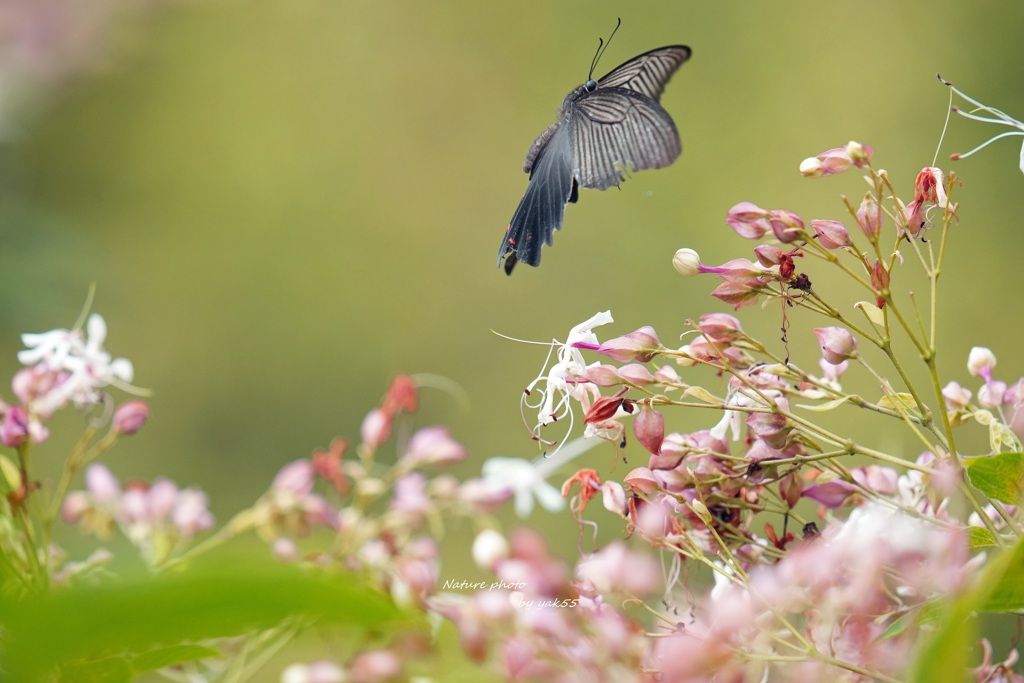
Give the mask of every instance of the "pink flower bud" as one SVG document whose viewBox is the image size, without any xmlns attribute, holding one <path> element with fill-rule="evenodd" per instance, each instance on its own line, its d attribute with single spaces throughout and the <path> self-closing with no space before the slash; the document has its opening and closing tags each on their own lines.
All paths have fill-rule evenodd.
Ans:
<svg viewBox="0 0 1024 683">
<path fill-rule="evenodd" d="M 840 221 L 815 219 L 810 221 L 810 226 L 815 233 L 821 245 L 827 249 L 831 250 L 850 245 L 851 243 L 850 237 L 844 225 Z"/>
<path fill-rule="evenodd" d="M 407 452 L 403 459 L 411 463 L 415 466 L 426 465 L 445 465 L 460 462 L 466 458 L 466 449 L 451 437 L 447 429 L 443 427 L 436 426 L 420 429 L 410 439 Z"/>
<path fill-rule="evenodd" d="M 779 482 L 779 491 L 781 496 L 786 502 L 788 507 L 791 509 L 795 507 L 801 496 L 803 489 L 803 481 L 797 472 L 791 472 L 783 477 Z"/>
<path fill-rule="evenodd" d="M 699 274 L 701 266 L 698 253 L 692 249 L 686 248 L 681 248 L 675 252 L 672 261 L 674 267 L 681 275 L 689 277 Z"/>
<path fill-rule="evenodd" d="M 29 417 L 25 408 L 19 405 L 13 405 L 7 407 L 0 425 L 0 442 L 5 446 L 16 448 L 21 447 L 29 439 Z"/>
<path fill-rule="evenodd" d="M 771 229 L 768 220 L 769 212 L 749 202 L 741 202 L 732 207 L 728 212 L 726 222 L 740 236 L 749 239 L 760 239 Z"/>
<path fill-rule="evenodd" d="M 798 215 L 790 211 L 784 210 L 775 210 L 771 211 L 770 226 L 777 240 L 785 244 L 790 243 L 798 239 L 804 228 L 804 222 Z"/>
<path fill-rule="evenodd" d="M 118 480 L 105 465 L 94 463 L 85 468 L 85 485 L 93 499 L 97 503 L 106 503 L 117 500 L 121 495 L 121 485 Z"/>
<path fill-rule="evenodd" d="M 972 392 L 964 388 L 955 381 L 950 381 L 942 390 L 942 394 L 945 400 L 945 403 L 948 410 L 955 410 L 964 408 L 969 404 L 972 397 Z"/>
<path fill-rule="evenodd" d="M 145 423 L 148 419 L 150 413 L 148 405 L 144 401 L 136 400 L 131 400 L 120 405 L 115 411 L 113 418 L 113 429 L 117 434 L 130 435 L 136 433 Z"/>
<path fill-rule="evenodd" d="M 708 340 L 717 344 L 729 344 L 744 336 L 740 322 L 735 316 L 723 313 L 702 314 L 698 328 Z"/>
<path fill-rule="evenodd" d="M 370 447 L 375 449 L 387 441 L 390 435 L 392 417 L 383 410 L 378 408 L 370 411 L 365 417 L 362 423 L 360 432 L 362 441 Z"/>
<path fill-rule="evenodd" d="M 616 482 L 608 480 L 601 485 L 602 501 L 605 509 L 616 514 L 625 514 L 627 507 L 626 495 L 621 485 Z"/>
<path fill-rule="evenodd" d="M 773 245 L 765 244 L 756 246 L 753 251 L 757 257 L 758 262 L 765 268 L 770 268 L 778 266 L 782 263 L 785 253 L 779 248 Z"/>
<path fill-rule="evenodd" d="M 655 381 L 655 377 L 650 372 L 644 365 L 637 363 L 633 363 L 620 367 L 617 373 L 620 378 L 638 386 L 645 386 Z"/>
<path fill-rule="evenodd" d="M 198 489 L 188 488 L 180 492 L 175 503 L 171 518 L 172 523 L 183 537 L 188 537 L 213 527 L 214 519 L 207 507 L 208 501 L 206 494 Z"/>
<path fill-rule="evenodd" d="M 747 283 L 724 282 L 713 290 L 712 296 L 732 306 L 736 310 L 744 306 L 754 304 L 766 291 L 764 285 L 759 281 L 753 280 Z"/>
<path fill-rule="evenodd" d="M 842 172 L 853 166 L 862 167 L 868 163 L 874 151 L 872 147 L 855 142 L 851 142 L 843 148 L 833 148 L 811 158 L 805 159 L 800 165 L 800 173 L 807 177 L 822 177 Z"/>
<path fill-rule="evenodd" d="M 637 467 L 631 471 L 624 477 L 623 482 L 634 491 L 639 493 L 650 494 L 658 490 L 659 485 L 651 470 L 646 467 Z"/>
<path fill-rule="evenodd" d="M 836 479 L 822 484 L 815 484 L 804 489 L 801 496 L 813 500 L 829 509 L 836 509 L 842 506 L 846 499 L 860 490 L 858 487 L 844 480 Z"/>
<path fill-rule="evenodd" d="M 649 452 L 656 455 L 660 450 L 664 437 L 664 417 L 652 407 L 649 401 L 645 401 L 642 405 L 639 413 L 634 420 L 633 427 L 636 438 Z"/>
<path fill-rule="evenodd" d="M 998 409 L 1003 403 L 1007 388 L 1006 383 L 1001 381 L 988 381 L 978 390 L 978 401 L 981 406 L 987 409 L 992 410 Z"/>
<path fill-rule="evenodd" d="M 857 221 L 859 226 L 862 231 L 869 239 L 873 240 L 879 235 L 881 227 L 882 215 L 881 207 L 872 195 L 866 195 L 856 212 Z"/>
<path fill-rule="evenodd" d="M 387 649 L 379 649 L 365 651 L 357 655 L 352 661 L 349 667 L 349 674 L 351 683 L 382 683 L 398 679 L 402 671 L 402 662 L 396 653 Z"/>
<path fill-rule="evenodd" d="M 857 350 L 857 341 L 850 332 L 843 328 L 834 326 L 825 328 L 817 328 L 813 330 L 818 339 L 824 361 L 836 365 L 848 359 L 856 356 Z"/>
<path fill-rule="evenodd" d="M 601 364 L 588 367 L 583 376 L 589 381 L 597 386 L 604 387 L 608 387 L 617 385 L 621 383 L 621 379 L 618 374 L 617 370 L 614 366 L 606 364 Z"/>
<path fill-rule="evenodd" d="M 312 492 L 314 473 L 312 462 L 306 459 L 293 461 L 281 468 L 271 484 L 272 491 L 295 494 L 301 496 Z"/>
<path fill-rule="evenodd" d="M 649 326 L 645 326 L 626 335 L 610 340 L 599 346 L 597 352 L 608 356 L 619 362 L 625 363 L 634 361 L 645 362 L 650 361 L 662 347 L 654 329 Z"/>
<path fill-rule="evenodd" d="M 785 448 L 792 428 L 785 416 L 773 413 L 751 413 L 746 420 L 747 425 L 755 435 L 773 449 L 781 450 Z"/>
</svg>

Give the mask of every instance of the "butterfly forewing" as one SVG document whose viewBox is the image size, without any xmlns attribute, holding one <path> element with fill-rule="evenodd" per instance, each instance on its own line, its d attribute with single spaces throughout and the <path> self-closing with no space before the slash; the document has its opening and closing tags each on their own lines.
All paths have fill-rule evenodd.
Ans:
<svg viewBox="0 0 1024 683">
<path fill-rule="evenodd" d="M 671 76 L 691 56 L 691 49 L 685 46 L 677 45 L 655 49 L 634 58 L 614 69 L 598 81 L 598 88 L 625 88 L 658 100 Z"/>
</svg>

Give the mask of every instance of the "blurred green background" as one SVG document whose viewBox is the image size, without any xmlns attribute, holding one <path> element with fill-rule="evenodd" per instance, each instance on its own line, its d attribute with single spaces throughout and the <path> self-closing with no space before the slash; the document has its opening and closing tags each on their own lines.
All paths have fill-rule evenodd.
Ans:
<svg viewBox="0 0 1024 683">
<path fill-rule="evenodd" d="M 708 296 L 715 282 L 682 278 L 669 265 L 680 246 L 697 248 L 707 264 L 750 255 L 753 244 L 740 239 L 723 225 L 726 210 L 738 201 L 790 209 L 806 218 L 847 218 L 837 196 L 865 191 L 856 173 L 809 181 L 797 173 L 800 160 L 855 138 L 876 147 L 876 164 L 887 169 L 908 202 L 920 167 L 931 165 L 948 107 L 948 93 L 934 78 L 937 71 L 975 97 L 1024 118 L 1024 3 L 796 1 L 784 3 L 611 1 L 502 3 L 211 0 L 153 5 L 153 12 L 129 14 L 104 29 L 90 67 L 41 88 L 4 112 L 6 136 L 0 158 L 0 376 L 15 372 L 19 333 L 73 325 L 92 282 L 98 286 L 94 308 L 108 320 L 108 350 L 135 362 L 137 384 L 154 390 L 151 422 L 107 462 L 123 478 L 165 475 L 211 494 L 212 508 L 221 520 L 259 495 L 283 462 L 306 456 L 338 435 L 353 436 L 396 372 L 431 373 L 452 379 L 469 397 L 467 410 L 455 398 L 427 390 L 418 424 L 445 423 L 468 446 L 470 476 L 491 455 L 535 457 L 517 405 L 545 350 L 499 338 L 492 330 L 525 339 L 565 338 L 568 329 L 599 310 L 612 309 L 616 324 L 600 331 L 602 339 L 653 324 L 667 345 L 700 313 L 728 309 Z M 670 169 L 636 174 L 618 191 L 580 193 L 541 268 L 519 267 L 511 279 L 495 267 L 496 250 L 528 179 L 521 171 L 523 156 L 536 135 L 552 122 L 564 95 L 585 79 L 598 39 L 624 20 L 597 74 L 653 47 L 684 42 L 695 50 L 661 100 L 679 127 L 685 152 Z M 1011 141 L 956 165 L 964 184 L 951 259 L 943 274 L 942 367 L 947 376 L 965 381 L 965 355 L 972 344 L 989 344 L 1001 358 L 1000 373 L 1009 382 L 1020 376 L 1022 323 L 1014 284 L 1024 239 L 1019 220 L 1024 208 L 1018 146 Z M 1003 130 L 955 119 L 938 159 Z M 797 362 L 816 364 L 815 343 L 808 328 L 822 323 L 794 313 L 791 349 Z M 68 413 L 35 459 L 57 464 L 72 441 L 78 418 Z M 598 449 L 588 463 L 620 474 L 647 461 L 638 447 L 624 470 L 612 448 Z M 746 327 L 778 339 L 778 310 L 743 310 Z M 695 429 L 718 419 L 669 415 L 670 429 Z M 532 520 L 564 529 L 574 551 L 576 530 L 567 515 Z"/>
</svg>

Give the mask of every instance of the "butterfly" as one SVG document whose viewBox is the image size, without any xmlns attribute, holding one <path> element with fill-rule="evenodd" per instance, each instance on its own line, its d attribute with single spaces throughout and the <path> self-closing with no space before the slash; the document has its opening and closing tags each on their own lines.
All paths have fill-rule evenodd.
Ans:
<svg viewBox="0 0 1024 683">
<path fill-rule="evenodd" d="M 561 228 L 566 204 L 577 202 L 579 188 L 606 189 L 620 184 L 630 171 L 667 167 L 681 154 L 682 146 L 674 122 L 658 100 L 672 75 L 691 55 L 691 48 L 681 45 L 673 45 L 648 51 L 625 62 L 596 82 L 588 75 L 588 80 L 565 97 L 557 121 L 539 136 L 528 151 L 523 170 L 530 175 L 529 184 L 508 226 L 498 254 L 498 262 L 509 276 L 519 260 L 535 267 L 540 263 L 542 242 L 551 246 L 554 231 Z"/>
</svg>

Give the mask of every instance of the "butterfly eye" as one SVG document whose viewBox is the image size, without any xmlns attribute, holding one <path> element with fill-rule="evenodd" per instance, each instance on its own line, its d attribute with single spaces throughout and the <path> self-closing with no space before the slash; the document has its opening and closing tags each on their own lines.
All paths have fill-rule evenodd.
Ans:
<svg viewBox="0 0 1024 683">
<path fill-rule="evenodd" d="M 586 82 L 584 88 L 589 92 L 596 90 L 598 86 L 597 82 L 591 79 Z"/>
</svg>

